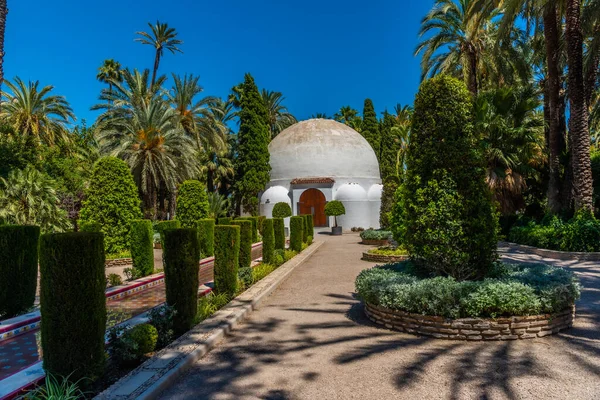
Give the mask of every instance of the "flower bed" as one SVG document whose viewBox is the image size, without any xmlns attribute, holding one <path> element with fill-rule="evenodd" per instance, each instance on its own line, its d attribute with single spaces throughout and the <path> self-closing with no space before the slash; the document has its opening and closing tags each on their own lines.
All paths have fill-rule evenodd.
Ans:
<svg viewBox="0 0 600 400">
<path fill-rule="evenodd" d="M 548 322 L 552 327 L 551 331 L 563 329 L 572 324 L 572 317 L 565 317 L 566 313 L 570 313 L 580 293 L 580 287 L 574 274 L 561 268 L 538 264 L 497 264 L 485 280 L 477 281 L 457 281 L 452 278 L 442 277 L 428 278 L 417 275 L 411 261 L 364 270 L 356 279 L 356 288 L 360 297 L 370 307 L 370 311 L 377 310 L 376 306 L 389 311 L 385 318 L 379 318 L 394 329 L 394 324 L 385 320 L 393 314 L 401 317 L 414 324 L 415 315 L 424 321 L 433 321 L 442 324 L 439 329 L 449 329 L 462 318 L 477 319 L 482 323 L 481 330 L 490 322 L 496 319 L 517 324 L 530 320 L 538 322 L 561 317 L 558 324 Z M 504 327 L 505 335 L 514 336 L 515 332 L 506 332 L 506 329 L 528 329 L 517 325 Z M 471 335 L 466 333 L 435 331 L 436 334 L 460 335 Z M 422 323 L 410 328 L 419 333 L 428 332 L 423 329 L 419 332 L 417 328 L 427 325 Z M 403 320 L 399 319 L 395 326 L 406 331 Z M 524 334 L 537 332 L 518 331 L 517 338 Z M 476 336 L 482 336 L 482 333 L 471 333 Z M 370 316 L 373 320 L 375 315 L 372 311 Z"/>
<path fill-rule="evenodd" d="M 408 253 L 404 249 L 385 246 L 363 252 L 362 260 L 366 261 L 382 263 L 388 264 L 389 263 L 395 263 L 407 260 L 408 258 Z"/>
</svg>

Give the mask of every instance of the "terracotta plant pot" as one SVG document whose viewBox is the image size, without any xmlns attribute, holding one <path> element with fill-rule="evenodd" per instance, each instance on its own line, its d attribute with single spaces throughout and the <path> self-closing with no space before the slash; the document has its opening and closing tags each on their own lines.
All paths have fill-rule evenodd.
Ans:
<svg viewBox="0 0 600 400">
<path fill-rule="evenodd" d="M 342 227 L 340 226 L 335 226 L 337 227 L 332 227 L 332 235 L 342 235 Z"/>
</svg>

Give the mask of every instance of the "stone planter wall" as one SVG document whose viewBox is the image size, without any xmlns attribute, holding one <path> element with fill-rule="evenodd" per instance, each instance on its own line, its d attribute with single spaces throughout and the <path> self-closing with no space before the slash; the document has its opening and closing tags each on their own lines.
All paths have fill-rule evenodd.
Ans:
<svg viewBox="0 0 600 400">
<path fill-rule="evenodd" d="M 404 261 L 408 259 L 408 255 L 403 255 L 391 256 L 383 255 L 371 254 L 367 252 L 363 252 L 362 260 L 367 261 L 381 263 L 392 263 Z"/>
<path fill-rule="evenodd" d="M 131 258 L 122 258 L 120 259 L 114 259 L 106 260 L 105 262 L 105 266 L 106 268 L 117 267 L 126 266 L 130 266 L 133 264 Z"/>
<path fill-rule="evenodd" d="M 484 340 L 507 340 L 528 339 L 542 337 L 553 334 L 565 329 L 572 327 L 575 315 L 575 308 L 553 315 L 547 314 L 531 316 L 518 316 L 494 319 L 464 318 L 454 320 L 436 316 L 426 316 L 393 310 L 365 303 L 365 312 L 369 319 L 378 324 L 390 329 L 413 334 L 418 334 L 442 339 L 479 341 Z"/>
<path fill-rule="evenodd" d="M 520 251 L 528 253 L 532 253 L 542 257 L 560 260 L 596 261 L 600 261 L 600 252 L 569 252 L 539 248 L 531 246 L 518 244 L 510 242 L 499 242 L 500 246 L 505 246 L 512 250 Z"/>
<path fill-rule="evenodd" d="M 366 239 L 361 239 L 361 244 L 370 245 L 380 246 L 384 246 L 389 244 L 389 242 L 388 240 L 384 240 Z"/>
</svg>

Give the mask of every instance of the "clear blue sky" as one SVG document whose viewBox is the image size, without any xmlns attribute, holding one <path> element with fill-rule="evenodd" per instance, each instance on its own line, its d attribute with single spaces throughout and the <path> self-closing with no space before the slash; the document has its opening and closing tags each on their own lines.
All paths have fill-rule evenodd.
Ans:
<svg viewBox="0 0 600 400">
<path fill-rule="evenodd" d="M 147 22 L 159 20 L 175 27 L 184 43 L 181 47 L 185 54 L 166 54 L 160 65 L 160 73 L 193 73 L 199 76 L 206 95 L 226 96 L 232 86 L 242 81 L 245 72 L 251 72 L 260 87 L 282 92 L 286 98 L 285 104 L 298 119 L 305 119 L 318 111 L 331 115 L 342 106 L 348 104 L 362 112 L 362 104 L 366 97 L 372 98 L 378 114 L 386 108 L 392 110 L 396 103 L 412 103 L 419 83 L 419 60 L 413 56 L 420 20 L 431 7 L 434 0 L 365 0 L 241 1 L 194 1 L 124 0 L 113 2 L 74 0 L 10 0 L 5 43 L 5 77 L 39 80 L 42 85 L 54 84 L 56 94 L 64 95 L 71 104 L 79 120 L 85 118 L 89 126 L 96 117 L 89 107 L 96 103 L 101 84 L 95 78 L 98 68 L 104 59 L 113 58 L 126 67 L 143 69 L 153 67 L 154 48 L 134 42 L 135 32 L 148 29 Z"/>
</svg>

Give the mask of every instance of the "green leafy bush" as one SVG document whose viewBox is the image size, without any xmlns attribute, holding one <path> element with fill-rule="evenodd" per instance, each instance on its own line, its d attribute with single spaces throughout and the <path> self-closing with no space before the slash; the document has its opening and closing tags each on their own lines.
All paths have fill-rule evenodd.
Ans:
<svg viewBox="0 0 600 400">
<path fill-rule="evenodd" d="M 326 203 L 324 210 L 325 215 L 328 216 L 334 216 L 334 226 L 337 227 L 337 216 L 344 215 L 346 212 L 345 208 L 342 202 L 337 200 L 333 200 Z"/>
<path fill-rule="evenodd" d="M 370 254 L 389 256 L 397 256 L 406 255 L 408 254 L 406 250 L 402 248 L 385 247 L 381 247 L 376 249 L 371 249 L 367 252 Z"/>
<path fill-rule="evenodd" d="M 392 237 L 392 231 L 380 230 L 369 229 L 361 232 L 360 235 L 361 239 L 368 240 L 390 240 Z"/>
<path fill-rule="evenodd" d="M 121 276 L 117 274 L 113 273 L 112 273 L 108 275 L 107 280 L 111 287 L 112 286 L 118 286 L 123 284 Z"/>
<path fill-rule="evenodd" d="M 135 220 L 132 222 L 131 233 L 131 237 L 130 241 L 131 245 L 130 249 L 133 266 L 139 272 L 141 277 L 149 275 L 153 273 L 154 269 L 153 231 L 151 220 Z"/>
<path fill-rule="evenodd" d="M 113 157 L 103 157 L 95 164 L 80 214 L 80 224 L 99 224 L 104 235 L 105 252 L 109 254 L 130 248 L 129 243 L 131 224 L 133 220 L 142 218 L 138 190 L 128 166 L 124 161 Z"/>
<path fill-rule="evenodd" d="M 580 295 L 580 287 L 574 274 L 561 268 L 538 264 L 498 264 L 490 270 L 491 274 L 486 279 L 478 281 L 458 281 L 451 277 L 440 277 L 428 278 L 420 275 L 420 269 L 410 262 L 404 262 L 362 271 L 356 279 L 356 290 L 364 301 L 388 308 L 426 315 L 436 315 L 451 318 L 474 317 L 495 317 L 517 315 L 533 315 L 543 313 L 556 313 L 571 308 Z"/>
<path fill-rule="evenodd" d="M 36 226 L 0 225 L 0 315 L 4 318 L 11 318 L 29 310 L 34 305 L 37 285 L 38 269 L 38 248 L 40 232 L 40 228 Z"/>
<path fill-rule="evenodd" d="M 141 324 L 134 327 L 127 331 L 126 335 L 131 338 L 137 345 L 137 353 L 140 358 L 144 355 L 154 351 L 155 350 L 158 337 L 158 332 L 156 328 L 150 324 Z"/>
<path fill-rule="evenodd" d="M 294 257 L 298 254 L 298 252 L 293 250 L 285 250 L 284 253 L 284 259 L 286 262 Z"/>
<path fill-rule="evenodd" d="M 252 257 L 252 222 L 249 220 L 243 220 L 237 219 L 232 221 L 232 225 L 236 225 L 240 226 L 240 234 L 239 257 L 239 268 L 251 267 Z"/>
<path fill-rule="evenodd" d="M 473 130 L 472 97 L 462 81 L 441 75 L 423 82 L 416 97 L 414 114 L 412 120 L 411 138 L 406 155 L 406 173 L 400 190 L 399 202 L 394 208 L 394 238 L 406 247 L 417 266 L 433 275 L 448 275 L 460 280 L 483 278 L 496 259 L 497 231 L 498 224 L 489 188 L 485 180 L 485 163 L 478 137 Z"/>
<path fill-rule="evenodd" d="M 160 237 L 161 244 L 162 244 L 164 248 L 164 231 L 170 229 L 177 229 L 181 227 L 181 222 L 178 220 L 169 220 L 165 221 L 160 221 L 155 223 L 154 226 L 155 231 L 159 233 Z"/>
<path fill-rule="evenodd" d="M 215 292 L 218 294 L 225 293 L 232 297 L 234 296 L 237 290 L 238 282 L 239 254 L 240 250 L 240 227 L 229 225 L 217 225 L 215 228 L 215 250 L 214 273 L 214 278 Z"/>
<path fill-rule="evenodd" d="M 290 218 L 290 249 L 295 250 L 293 251 L 300 252 L 302 249 L 303 238 L 304 228 L 304 218 L 300 216 L 294 216 Z"/>
<path fill-rule="evenodd" d="M 242 267 L 244 268 L 239 268 L 238 271 L 239 284 L 243 286 L 243 288 L 247 288 L 253 284 L 253 278 L 252 267 Z"/>
<path fill-rule="evenodd" d="M 214 235 L 215 219 L 203 219 L 197 222 L 198 239 L 200 247 L 201 257 L 209 257 L 214 255 Z"/>
<path fill-rule="evenodd" d="M 221 217 L 223 218 L 218 218 L 217 223 L 218 221 L 218 225 L 230 225 L 232 220 L 232 218 L 230 217 Z"/>
<path fill-rule="evenodd" d="M 228 304 L 231 298 L 225 293 L 217 294 L 213 293 L 209 293 L 209 294 L 199 299 L 198 304 L 198 312 L 196 318 L 195 323 L 198 323 L 208 318 L 209 317 L 221 308 Z"/>
<path fill-rule="evenodd" d="M 275 249 L 285 249 L 285 227 L 283 218 L 273 218 L 273 224 L 275 243 Z"/>
<path fill-rule="evenodd" d="M 262 254 L 263 262 L 269 264 L 273 263 L 274 252 L 275 248 L 275 241 L 273 219 L 265 219 L 263 222 L 263 237 Z"/>
<path fill-rule="evenodd" d="M 165 304 L 154 308 L 149 313 L 148 318 L 148 322 L 157 329 L 158 338 L 157 339 L 156 348 L 160 349 L 168 345 L 172 340 L 174 335 L 173 328 L 174 317 L 176 313 L 175 308 Z"/>
<path fill-rule="evenodd" d="M 207 218 L 209 209 L 208 199 L 204 185 L 200 182 L 196 180 L 185 180 L 179 187 L 177 196 L 175 216 L 177 220 L 181 222 L 181 226 L 185 228 L 195 228 L 197 221 Z"/>
<path fill-rule="evenodd" d="M 261 263 L 253 268 L 252 269 L 253 282 L 257 282 L 265 277 L 275 270 L 277 267 L 277 265 L 265 263 Z"/>
<path fill-rule="evenodd" d="M 43 384 L 39 385 L 36 389 L 26 394 L 25 398 L 28 400 L 77 400 L 86 398 L 86 394 L 79 389 L 79 385 L 85 384 L 85 379 L 83 378 L 75 382 L 70 381 L 71 376 L 67 376 L 58 378 L 49 373 L 47 373 Z"/>
<path fill-rule="evenodd" d="M 105 291 L 106 285 L 103 235 L 99 233 L 77 232 L 79 233 L 48 234 L 41 237 L 40 244 L 40 260 L 41 282 L 40 298 L 41 310 L 41 335 L 44 369 L 52 374 L 63 376 L 71 375 L 76 380 L 85 377 L 93 379 L 102 375 L 105 361 L 104 339 L 107 317 Z"/>
<path fill-rule="evenodd" d="M 130 329 L 126 326 L 120 326 L 114 327 L 109 330 L 108 337 L 110 345 L 109 352 L 111 359 L 119 365 L 130 365 L 135 364 L 142 360 L 145 354 L 152 352 L 156 347 L 158 336 L 158 332 L 156 328 L 149 324 L 141 324 Z"/>
<path fill-rule="evenodd" d="M 79 231 L 84 232 L 101 232 L 101 226 L 99 223 L 91 222 L 80 222 L 79 225 Z"/>
<path fill-rule="evenodd" d="M 127 281 L 130 281 L 138 279 L 142 277 L 141 272 L 138 270 L 134 268 L 124 268 L 123 271 Z"/>
<path fill-rule="evenodd" d="M 272 213 L 273 218 L 285 218 L 290 217 L 292 216 L 292 212 L 291 208 L 289 204 L 285 202 L 279 202 L 275 204 L 273 208 Z"/>
<path fill-rule="evenodd" d="M 282 265 L 285 261 L 285 250 L 281 249 L 277 249 L 274 253 L 273 262 L 274 265 L 278 266 Z"/>
<path fill-rule="evenodd" d="M 176 335 L 182 334 L 192 327 L 197 310 L 199 276 L 198 278 L 200 254 L 196 229 L 186 228 L 164 230 L 164 246 L 163 250 L 166 293 L 166 303 L 176 310 L 173 321 L 173 329 Z"/>
</svg>

